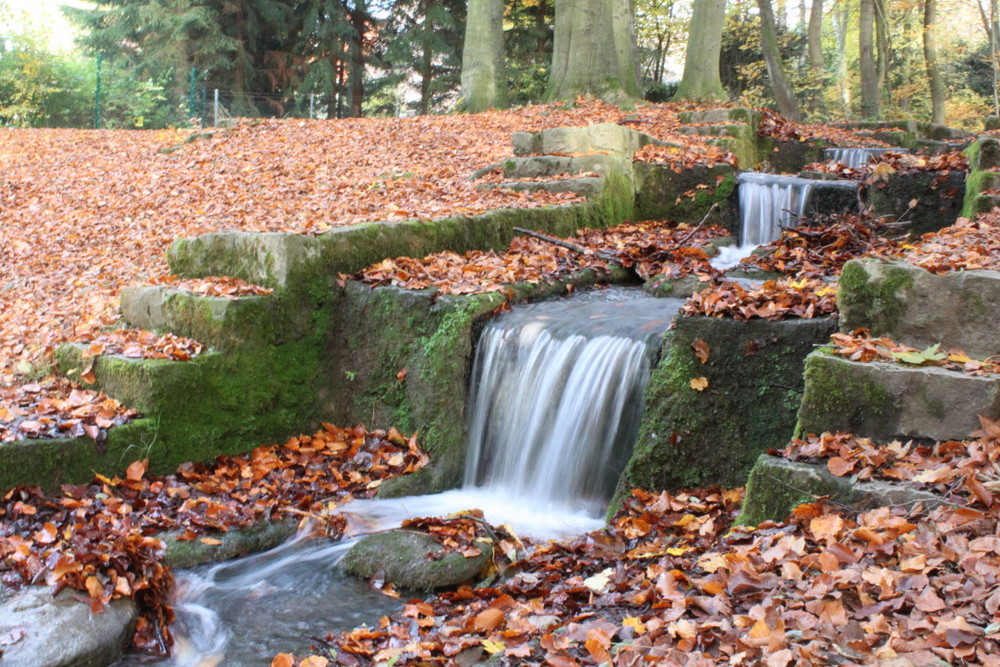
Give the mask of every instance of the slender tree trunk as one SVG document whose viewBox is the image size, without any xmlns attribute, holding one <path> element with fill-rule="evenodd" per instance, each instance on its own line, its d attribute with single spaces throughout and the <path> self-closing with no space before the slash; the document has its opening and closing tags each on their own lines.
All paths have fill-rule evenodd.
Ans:
<svg viewBox="0 0 1000 667">
<path fill-rule="evenodd" d="M 469 0 L 462 60 L 461 88 L 464 108 L 471 113 L 505 106 L 506 96 L 506 78 L 504 70 L 503 18 L 504 0 Z"/>
<path fill-rule="evenodd" d="M 422 40 L 422 50 L 420 67 L 419 71 L 420 79 L 420 92 L 419 113 L 424 116 L 430 112 L 432 99 L 431 88 L 433 73 L 433 51 L 431 45 L 431 40 L 427 30 L 428 26 L 425 26 L 424 36 Z M 425 17 L 430 14 L 430 10 L 433 0 L 427 0 L 425 11 Z"/>
<path fill-rule="evenodd" d="M 905 37 L 899 50 L 900 58 L 900 72 L 901 80 L 905 82 L 912 82 L 914 77 L 913 68 L 914 55 L 909 36 L 913 34 L 913 15 L 912 8 L 906 8 L 902 18 L 903 33 Z M 911 110 L 911 88 L 905 87 L 900 96 L 898 102 L 900 110 L 908 114 Z"/>
<path fill-rule="evenodd" d="M 822 97 L 824 64 L 822 45 L 822 32 L 823 0 L 812 0 L 808 23 L 807 36 L 810 71 L 814 90 L 810 97 L 809 106 L 810 110 L 814 112 L 821 111 L 823 107 L 823 101 Z"/>
<path fill-rule="evenodd" d="M 996 28 L 997 24 L 997 0 L 989 0 L 990 4 L 990 11 L 988 16 L 981 0 L 976 0 L 983 26 L 990 44 L 991 64 L 993 87 L 994 114 L 1000 115 L 1000 94 L 998 94 L 998 67 L 997 58 L 998 50 L 997 46 L 998 32 Z"/>
<path fill-rule="evenodd" d="M 880 113 L 880 95 L 874 48 L 874 27 L 875 13 L 874 0 L 861 0 L 860 5 L 859 41 L 861 80 L 861 112 L 863 117 L 871 119 L 879 118 Z"/>
<path fill-rule="evenodd" d="M 874 0 L 876 37 L 876 55 L 878 87 L 880 94 L 880 105 L 889 99 L 888 72 L 890 60 L 890 48 L 885 5 L 884 0 Z"/>
<path fill-rule="evenodd" d="M 794 94 L 782 68 L 775 21 L 770 0 L 758 0 L 757 4 L 760 12 L 761 36 L 762 51 L 767 69 L 768 74 L 779 110 L 787 118 L 797 123 L 802 120 Z"/>
<path fill-rule="evenodd" d="M 726 0 L 694 0 L 693 11 L 690 26 L 683 74 L 674 100 L 725 100 L 727 96 L 721 81 L 720 70 L 720 55 Z"/>
<path fill-rule="evenodd" d="M 851 116 L 851 95 L 850 82 L 848 76 L 847 49 L 847 39 L 850 20 L 850 7 L 849 0 L 838 0 L 838 9 L 836 15 L 836 33 L 837 53 L 836 74 L 838 90 L 843 113 L 846 118 Z"/>
<path fill-rule="evenodd" d="M 559 0 L 556 5 L 555 30 L 552 64 L 547 99 L 574 99 L 579 95 L 590 95 L 611 100 L 641 97 L 639 82 L 633 6 L 631 0 Z"/>
<path fill-rule="evenodd" d="M 364 73 L 366 62 L 364 47 L 365 32 L 368 16 L 366 0 L 355 0 L 354 8 L 349 15 L 353 33 L 350 39 L 350 50 L 351 64 L 349 78 L 350 106 L 350 117 L 361 117 L 363 113 L 364 87 Z"/>
<path fill-rule="evenodd" d="M 924 0 L 923 7 L 924 11 L 923 22 L 923 44 L 925 64 L 931 93 L 932 105 L 932 123 L 945 124 L 945 86 L 937 62 L 937 58 L 935 42 L 936 12 L 936 0 Z"/>
</svg>

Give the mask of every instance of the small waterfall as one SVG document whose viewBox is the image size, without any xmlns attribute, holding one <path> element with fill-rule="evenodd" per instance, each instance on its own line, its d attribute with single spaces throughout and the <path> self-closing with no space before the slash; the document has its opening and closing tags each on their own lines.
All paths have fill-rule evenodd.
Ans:
<svg viewBox="0 0 1000 667">
<path fill-rule="evenodd" d="M 863 167 L 875 156 L 889 151 L 896 152 L 909 152 L 909 150 L 895 147 L 891 148 L 877 148 L 867 147 L 865 148 L 840 148 L 824 149 L 823 154 L 823 159 L 829 161 L 836 161 L 842 163 L 847 167 L 857 169 Z"/>
<path fill-rule="evenodd" d="M 779 237 L 782 228 L 793 226 L 805 213 L 811 192 L 819 181 L 792 176 L 750 172 L 744 172 L 737 176 L 741 225 L 740 245 L 744 247 L 765 244 Z"/>
<path fill-rule="evenodd" d="M 572 507 L 598 513 L 603 511 L 629 454 L 642 412 L 642 396 L 659 336 L 669 325 L 682 301 L 641 297 L 608 304 L 585 299 L 525 306 L 497 319 L 484 330 L 478 345 L 470 391 L 469 447 L 465 485 L 524 500 L 539 508 Z"/>
</svg>

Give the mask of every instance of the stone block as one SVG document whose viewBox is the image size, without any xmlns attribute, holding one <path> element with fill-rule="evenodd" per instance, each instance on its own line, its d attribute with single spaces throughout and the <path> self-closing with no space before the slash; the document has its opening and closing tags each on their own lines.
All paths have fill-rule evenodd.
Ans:
<svg viewBox="0 0 1000 667">
<path fill-rule="evenodd" d="M 921 349 L 939 342 L 943 349 L 959 348 L 974 358 L 983 359 L 1000 352 L 1000 275 L 997 271 L 960 271 L 937 275 L 907 262 L 872 259 L 860 259 L 847 262 L 839 282 L 838 304 L 843 332 L 865 327 L 875 335 L 886 335 L 897 341 Z"/>
<path fill-rule="evenodd" d="M 994 137 L 984 136 L 976 140 L 965 152 L 969 159 L 970 163 L 970 171 L 974 172 L 977 171 L 994 169 L 1000 166 L 1000 140 Z"/>
<path fill-rule="evenodd" d="M 883 506 L 920 503 L 929 510 L 942 504 L 943 499 L 935 493 L 919 489 L 907 484 L 878 481 L 855 483 L 848 477 L 838 477 L 831 474 L 825 465 L 791 461 L 762 453 L 750 474 L 738 523 L 755 526 L 767 520 L 785 521 L 798 504 L 813 502 L 818 498 L 828 496 L 831 501 L 862 512 Z"/>
<path fill-rule="evenodd" d="M 832 319 L 768 321 L 760 320 L 740 321 L 728 318 L 681 317 L 665 336 L 660 361 L 652 373 L 645 395 L 645 406 L 637 441 L 618 487 L 618 497 L 637 487 L 652 491 L 713 485 L 741 486 L 760 453 L 786 444 L 793 432 L 802 389 L 803 360 L 816 344 L 826 341 L 836 326 Z M 692 346 L 699 339 L 706 342 L 710 350 L 705 364 L 698 359 Z M 691 386 L 692 379 L 704 377 L 708 385 L 700 392 Z"/>
<path fill-rule="evenodd" d="M 538 152 L 536 148 L 536 133 L 519 131 L 512 133 L 511 137 L 513 154 L 517 156 L 527 156 Z"/>
<path fill-rule="evenodd" d="M 367 579 L 380 572 L 384 575 L 386 581 L 406 590 L 427 591 L 452 587 L 471 580 L 489 563 L 492 555 L 492 546 L 488 541 L 476 542 L 481 552 L 479 556 L 467 557 L 455 550 L 446 551 L 442 545 L 428 535 L 409 531 L 400 530 L 373 534 L 363 538 L 350 549 L 340 564 L 346 572 Z"/>
<path fill-rule="evenodd" d="M 993 376 L 973 376 L 932 366 L 914 366 L 889 362 L 856 362 L 819 350 L 810 355 L 805 362 L 805 389 L 798 415 L 797 431 L 801 434 L 843 431 L 878 439 L 907 438 L 926 438 L 934 440 L 965 439 L 980 426 L 979 416 L 1000 417 L 1000 378 Z"/>
<path fill-rule="evenodd" d="M 755 132 L 760 123 L 760 114 L 756 110 L 745 108 L 731 108 L 729 109 L 715 109 L 700 111 L 685 111 L 678 114 L 679 122 L 686 124 L 710 124 L 743 123 L 749 125 Z"/>
<path fill-rule="evenodd" d="M 1000 116 L 996 115 L 988 115 L 984 117 L 984 129 L 987 131 L 991 131 L 995 130 L 1000 129 Z"/>
<path fill-rule="evenodd" d="M 961 213 L 964 202 L 966 176 L 964 172 L 951 172 L 941 182 L 939 173 L 933 172 L 918 173 L 894 173 L 868 187 L 868 200 L 872 213 L 877 216 L 887 216 L 909 222 L 905 230 L 914 236 L 937 231 L 954 223 Z M 916 206 L 910 209 L 910 203 L 916 199 Z"/>
<path fill-rule="evenodd" d="M 650 136 L 613 123 L 604 123 L 583 127 L 568 127 L 548 129 L 538 133 L 535 142 L 535 152 L 548 155 L 556 154 L 561 155 L 584 154 L 597 152 L 630 157 L 643 146 L 655 142 Z"/>
<path fill-rule="evenodd" d="M 734 195 L 736 188 L 735 169 L 727 164 L 709 166 L 699 165 L 677 171 L 668 166 L 636 161 L 634 167 L 636 194 L 636 219 L 668 218 L 680 222 L 699 223 L 713 204 L 719 204 L 709 222 L 733 229 L 739 226 Z"/>
<path fill-rule="evenodd" d="M 495 184 L 486 184 L 485 188 L 494 187 L 499 187 L 515 191 L 528 192 L 535 192 L 542 191 L 555 194 L 560 193 L 569 193 L 589 199 L 599 197 L 603 190 L 604 178 L 600 177 L 581 177 L 550 181 L 518 181 Z M 480 185 L 477 189 L 485 187 Z"/>
</svg>

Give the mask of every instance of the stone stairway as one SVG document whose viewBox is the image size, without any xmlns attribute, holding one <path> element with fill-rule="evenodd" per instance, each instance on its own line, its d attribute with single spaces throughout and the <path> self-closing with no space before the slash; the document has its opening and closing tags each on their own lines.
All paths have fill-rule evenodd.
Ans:
<svg viewBox="0 0 1000 667">
<path fill-rule="evenodd" d="M 935 366 L 880 361 L 862 362 L 849 360 L 821 348 L 806 358 L 805 387 L 795 432 L 800 436 L 840 431 L 886 443 L 895 440 L 939 441 L 967 439 L 980 425 L 979 417 L 1000 418 L 1000 376 L 988 374 L 976 376 Z M 984 359 L 1000 351 L 1000 323 L 995 316 L 1000 299 L 1000 271 L 964 271 L 938 275 L 902 261 L 862 259 L 848 262 L 840 279 L 840 331 L 850 332 L 860 328 L 919 349 L 940 343 L 940 350 L 961 349 L 974 359 Z M 749 477 L 741 522 L 753 525 L 766 520 L 784 520 L 796 505 L 827 495 L 834 502 L 860 509 L 909 502 L 920 502 L 932 506 L 943 501 L 939 496 L 904 482 L 856 482 L 849 477 L 835 477 L 824 464 L 797 462 L 767 454 L 760 456 Z"/>
</svg>

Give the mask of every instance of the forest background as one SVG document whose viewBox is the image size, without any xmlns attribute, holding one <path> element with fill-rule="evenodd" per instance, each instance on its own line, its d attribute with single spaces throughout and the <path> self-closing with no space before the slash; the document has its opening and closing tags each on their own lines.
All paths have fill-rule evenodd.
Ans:
<svg viewBox="0 0 1000 667">
<path fill-rule="evenodd" d="M 462 63 L 471 6 L 463 0 L 121 0 L 59 7 L 74 28 L 75 39 L 67 49 L 56 32 L 57 22 L 26 11 L 14 0 L 0 0 L 0 124 L 7 126 L 137 128 L 181 127 L 216 122 L 216 98 L 224 115 L 247 117 L 305 117 L 400 116 L 462 109 Z M 781 67 L 796 104 L 807 120 L 914 117 L 976 128 L 985 114 L 996 112 L 997 0 L 728 0 L 710 0 L 724 10 L 719 70 L 726 98 L 746 105 L 782 108 L 762 53 L 762 16 L 772 13 Z M 553 63 L 556 0 L 507 0 L 502 4 L 503 66 L 500 75 L 506 105 L 523 105 L 551 99 L 550 72 Z M 707 5 L 709 0 L 632 0 L 640 95 L 649 101 L 666 101 L 675 96 L 698 4 Z M 935 110 L 932 92 L 936 83 L 944 108 Z M 878 86 L 866 99 L 862 81 Z M 621 5 L 623 0 L 598 0 Z"/>
</svg>

